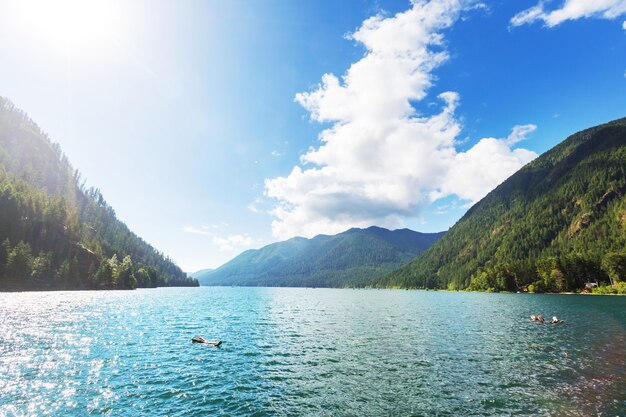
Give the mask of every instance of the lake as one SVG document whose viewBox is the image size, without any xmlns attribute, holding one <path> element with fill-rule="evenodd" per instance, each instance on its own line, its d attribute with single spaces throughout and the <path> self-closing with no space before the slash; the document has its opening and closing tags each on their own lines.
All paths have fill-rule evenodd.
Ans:
<svg viewBox="0 0 626 417">
<path fill-rule="evenodd" d="M 120 416 L 142 415 L 201 416 L 212 414 L 229 416 L 494 415 L 614 415 L 626 412 L 626 297 L 465 293 L 425 291 L 202 287 L 124 291 L 0 293 L 0 416 L 44 415 L 63 416 L 103 415 Z M 528 320 L 533 312 L 565 319 L 564 325 L 539 325 Z M 222 348 L 190 343 L 195 335 L 224 340 Z"/>
</svg>

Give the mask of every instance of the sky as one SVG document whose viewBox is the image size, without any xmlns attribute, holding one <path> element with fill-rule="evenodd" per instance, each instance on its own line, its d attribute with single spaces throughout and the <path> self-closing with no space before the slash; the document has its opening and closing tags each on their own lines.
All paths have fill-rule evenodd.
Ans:
<svg viewBox="0 0 626 417">
<path fill-rule="evenodd" d="M 351 227 L 380 226 L 430 232 L 447 230 L 475 203 L 519 168 L 576 131 L 626 116 L 626 0 L 495 0 L 491 1 L 451 0 L 414 1 L 362 0 L 327 1 L 289 0 L 176 1 L 170 0 L 0 0 L 0 94 L 22 108 L 63 150 L 89 186 L 97 187 L 129 228 L 170 257 L 188 272 L 216 267 L 248 249 L 296 236 L 338 233 Z"/>
</svg>

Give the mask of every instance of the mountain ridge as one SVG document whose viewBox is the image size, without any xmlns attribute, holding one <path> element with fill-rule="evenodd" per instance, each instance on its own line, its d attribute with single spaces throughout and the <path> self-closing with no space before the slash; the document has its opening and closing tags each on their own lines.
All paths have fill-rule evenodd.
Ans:
<svg viewBox="0 0 626 417">
<path fill-rule="evenodd" d="M 374 282 L 376 286 L 391 287 L 501 290 L 534 289 L 546 291 L 559 291 L 579 289 L 587 278 L 607 282 L 609 273 L 602 260 L 610 253 L 622 253 L 626 245 L 626 118 L 622 118 L 575 133 L 525 166 L 502 183 L 476 204 L 455 224 L 441 240 L 408 264 Z"/>
<path fill-rule="evenodd" d="M 296 237 L 267 245 L 262 248 L 247 250 L 212 272 L 197 277 L 202 285 L 282 286 L 305 286 L 328 287 L 363 286 L 374 276 L 390 270 L 406 262 L 437 240 L 444 233 L 420 233 L 406 229 L 390 230 L 374 226 L 363 229 L 352 228 L 336 235 L 319 234 L 311 238 Z"/>
<path fill-rule="evenodd" d="M 197 281 L 188 278 L 184 272 L 167 257 L 134 233 L 116 217 L 114 209 L 106 203 L 100 191 L 95 188 L 86 188 L 79 172 L 74 169 L 58 144 L 52 142 L 36 123 L 6 98 L 0 97 L 0 290 L 123 289 L 174 285 L 191 286 L 198 285 Z"/>
</svg>

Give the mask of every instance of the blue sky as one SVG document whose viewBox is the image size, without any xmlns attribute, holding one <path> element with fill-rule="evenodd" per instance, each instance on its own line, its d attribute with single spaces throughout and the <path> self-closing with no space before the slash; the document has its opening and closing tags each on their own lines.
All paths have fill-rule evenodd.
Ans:
<svg viewBox="0 0 626 417">
<path fill-rule="evenodd" d="M 408 1 L 134 1 L 60 0 L 53 6 L 37 0 L 0 1 L 0 93 L 22 108 L 59 144 L 90 185 L 100 188 L 119 216 L 129 227 L 189 271 L 218 266 L 244 250 L 292 236 L 334 233 L 352 226 L 408 227 L 420 231 L 445 231 L 478 199 L 522 165 L 576 131 L 626 115 L 626 3 L 622 0 L 595 2 L 573 0 L 538 3 L 534 0 L 476 2 L 448 0 L 412 4 Z"/>
</svg>

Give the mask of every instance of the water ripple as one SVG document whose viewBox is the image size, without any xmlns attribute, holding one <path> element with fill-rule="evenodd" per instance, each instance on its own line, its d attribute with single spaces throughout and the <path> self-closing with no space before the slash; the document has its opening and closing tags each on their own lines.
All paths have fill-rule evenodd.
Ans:
<svg viewBox="0 0 626 417">
<path fill-rule="evenodd" d="M 0 416 L 164 415 L 181 416 L 214 414 L 226 416 L 495 415 L 618 415 L 626 411 L 626 298 L 507 294 L 483 294 L 405 291 L 243 288 L 204 288 L 98 292 L 0 293 Z M 528 314 L 541 312 L 548 317 L 554 314 L 567 318 L 565 326 L 538 325 L 527 320 Z M 190 338 L 197 335 L 225 340 L 221 348 L 192 344 Z"/>
</svg>

